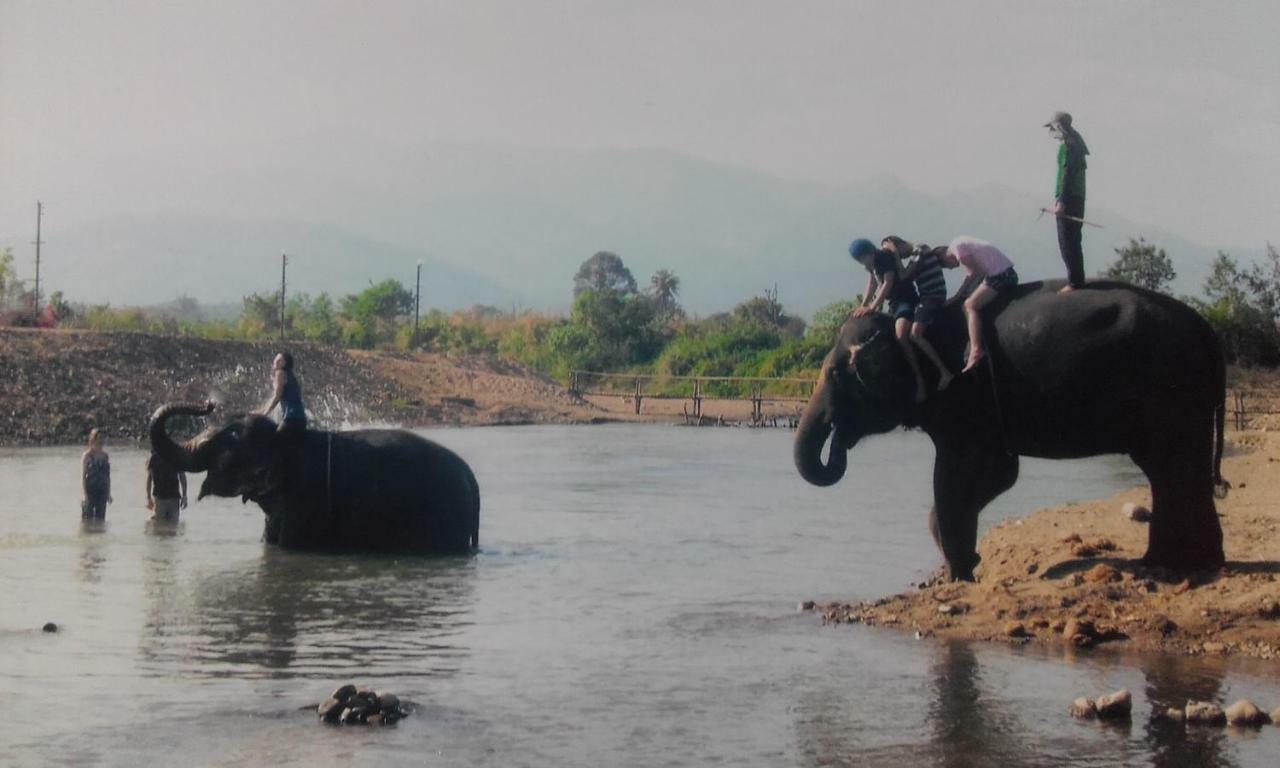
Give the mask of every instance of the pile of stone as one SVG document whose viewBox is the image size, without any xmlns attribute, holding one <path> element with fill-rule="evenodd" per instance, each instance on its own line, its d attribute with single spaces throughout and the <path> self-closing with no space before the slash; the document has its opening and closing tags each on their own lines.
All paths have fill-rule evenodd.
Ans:
<svg viewBox="0 0 1280 768">
<path fill-rule="evenodd" d="M 1215 703 L 1189 700 L 1183 709 L 1170 708 L 1165 711 L 1164 716 L 1169 719 L 1194 725 L 1253 727 L 1262 726 L 1280 717 L 1280 708 L 1269 715 L 1250 701 L 1243 699 L 1224 710 Z"/>
<path fill-rule="evenodd" d="M 1127 720 L 1131 717 L 1132 701 L 1131 693 L 1126 689 L 1122 689 L 1113 693 L 1093 699 L 1082 697 L 1075 700 L 1070 709 L 1070 714 L 1074 717 L 1082 719 L 1121 720 Z"/>
<path fill-rule="evenodd" d="M 335 725 L 390 725 L 407 716 L 409 711 L 397 696 L 390 693 L 376 692 L 371 689 L 347 684 L 336 689 L 330 697 L 316 708 L 322 722 Z"/>
<path fill-rule="evenodd" d="M 1154 716 L 1194 725 L 1258 727 L 1273 721 L 1280 725 L 1280 709 L 1268 714 L 1249 701 L 1242 699 L 1224 710 L 1215 703 L 1189 700 L 1183 708 L 1170 708 Z M 1127 720 L 1131 717 L 1132 699 L 1129 690 L 1122 690 L 1094 699 L 1083 697 L 1075 699 L 1069 710 L 1070 715 L 1080 719 Z"/>
</svg>

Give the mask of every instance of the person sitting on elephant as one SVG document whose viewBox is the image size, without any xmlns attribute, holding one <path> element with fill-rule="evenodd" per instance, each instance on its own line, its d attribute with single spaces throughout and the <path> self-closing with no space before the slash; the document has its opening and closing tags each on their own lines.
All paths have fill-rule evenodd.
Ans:
<svg viewBox="0 0 1280 768">
<path fill-rule="evenodd" d="M 277 430 L 279 435 L 299 439 L 307 427 L 307 418 L 302 398 L 301 387 L 294 373 L 294 358 L 289 352 L 280 352 L 273 360 L 273 371 L 272 375 L 273 397 L 259 413 L 266 416 L 279 404 L 281 412 L 281 417 Z"/>
<path fill-rule="evenodd" d="M 940 261 L 942 266 L 948 268 L 964 267 L 967 274 L 960 288 L 948 303 L 963 299 L 969 334 L 969 350 L 967 362 L 961 373 L 967 372 L 974 368 L 985 355 L 982 339 L 981 310 L 999 295 L 1017 286 L 1019 279 L 1011 261 L 995 246 L 985 241 L 967 236 L 959 236 L 949 244 Z"/>
<path fill-rule="evenodd" d="M 903 278 L 914 282 L 918 297 L 910 332 L 911 340 L 935 366 L 939 373 L 938 391 L 945 390 L 954 376 L 924 334 L 934 321 L 946 302 L 947 290 L 940 260 L 942 249 L 932 249 L 923 244 L 914 246 L 898 237 L 890 236 L 882 240 L 882 247 L 892 250 L 903 262 Z"/>
<path fill-rule="evenodd" d="M 915 284 L 901 276 L 899 260 L 893 251 L 877 248 L 868 240 L 859 237 L 851 243 L 849 251 L 854 260 L 863 265 L 869 273 L 861 304 L 851 312 L 855 318 L 876 312 L 887 303 L 895 322 L 895 333 L 914 374 L 916 387 L 915 400 L 918 404 L 927 398 L 927 390 L 916 359 L 910 336 L 917 300 Z"/>
</svg>

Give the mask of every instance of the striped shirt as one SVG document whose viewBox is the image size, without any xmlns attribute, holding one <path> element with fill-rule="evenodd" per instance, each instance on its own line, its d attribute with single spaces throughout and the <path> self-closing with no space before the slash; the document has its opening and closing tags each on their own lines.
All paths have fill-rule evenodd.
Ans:
<svg viewBox="0 0 1280 768">
<path fill-rule="evenodd" d="M 921 297 L 946 297 L 947 287 L 941 265 L 936 254 L 932 249 L 921 255 L 914 270 L 913 279 Z"/>
</svg>

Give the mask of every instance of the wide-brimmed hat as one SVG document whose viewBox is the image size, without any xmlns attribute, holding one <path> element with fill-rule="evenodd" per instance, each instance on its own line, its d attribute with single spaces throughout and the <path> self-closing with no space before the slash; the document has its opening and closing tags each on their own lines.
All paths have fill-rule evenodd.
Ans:
<svg viewBox="0 0 1280 768">
<path fill-rule="evenodd" d="M 1072 126 L 1072 118 L 1069 113 L 1058 111 L 1053 114 L 1049 122 L 1045 123 L 1043 127 L 1052 127 L 1056 125 L 1064 128 Z"/>
</svg>

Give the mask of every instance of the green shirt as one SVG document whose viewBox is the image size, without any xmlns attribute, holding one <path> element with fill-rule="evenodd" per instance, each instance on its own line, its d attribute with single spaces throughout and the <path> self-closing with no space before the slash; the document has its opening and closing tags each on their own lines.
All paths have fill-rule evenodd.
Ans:
<svg viewBox="0 0 1280 768">
<path fill-rule="evenodd" d="M 1057 160 L 1057 176 L 1055 186 L 1055 199 L 1061 200 L 1065 197 L 1077 197 L 1083 199 L 1086 191 L 1085 178 L 1085 170 L 1087 166 L 1083 152 L 1077 147 L 1069 147 L 1069 142 L 1063 140 L 1060 144 Z"/>
</svg>

